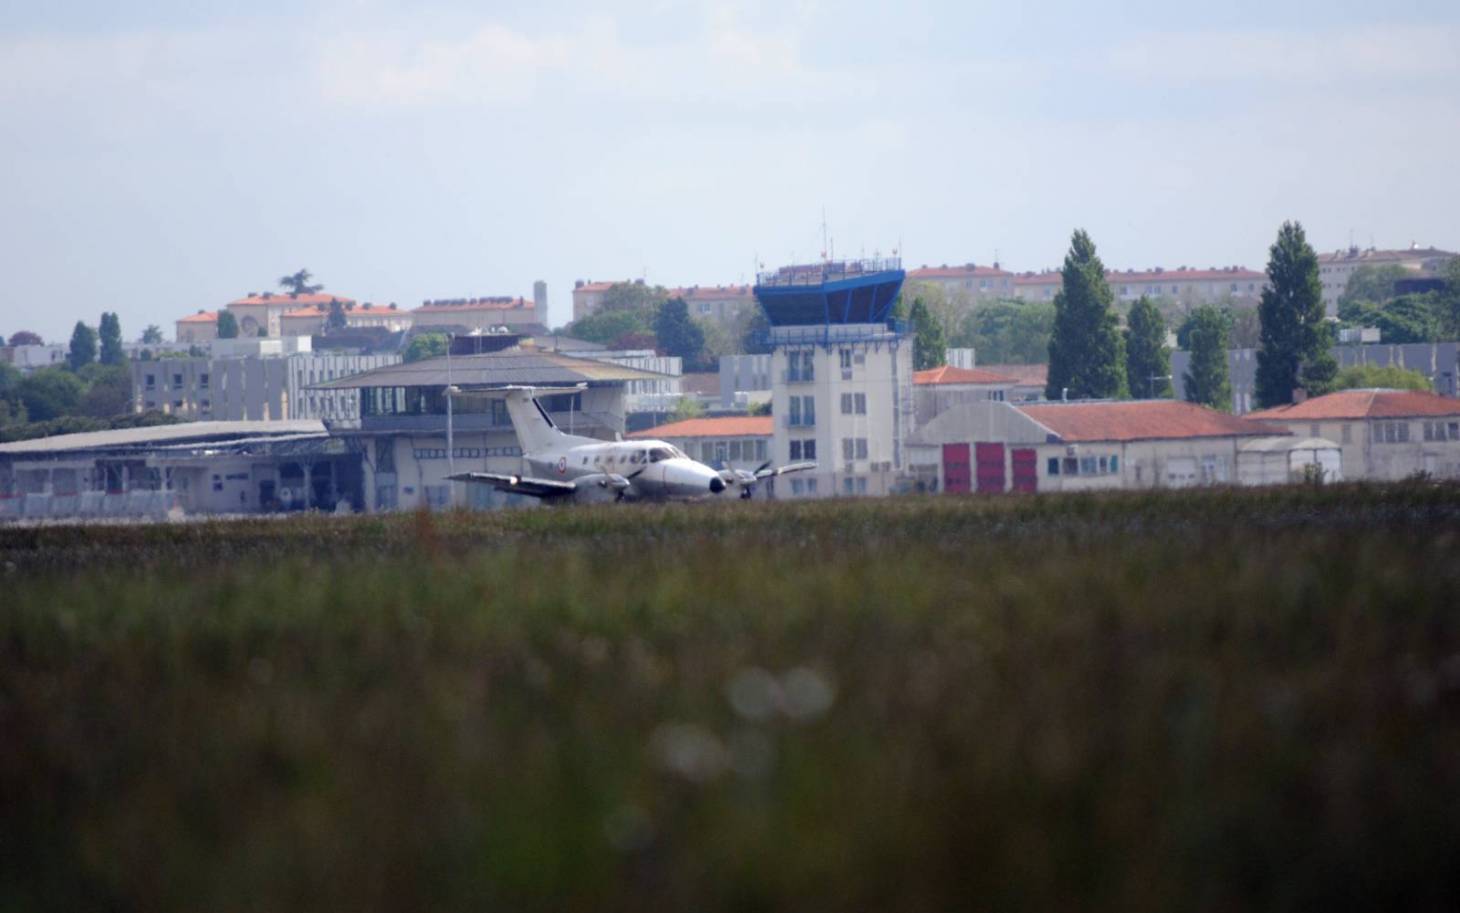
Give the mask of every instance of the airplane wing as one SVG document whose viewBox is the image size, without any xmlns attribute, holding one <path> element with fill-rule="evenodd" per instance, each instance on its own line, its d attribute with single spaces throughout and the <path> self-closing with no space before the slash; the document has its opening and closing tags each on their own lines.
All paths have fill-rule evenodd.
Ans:
<svg viewBox="0 0 1460 913">
<path fill-rule="evenodd" d="M 546 499 L 569 496 L 577 489 L 574 483 L 548 479 L 540 479 L 515 475 L 481 472 L 465 472 L 451 475 L 447 479 L 489 484 L 501 491 Z"/>
<path fill-rule="evenodd" d="M 794 472 L 813 470 L 818 466 L 816 462 L 798 462 L 776 467 L 763 466 L 755 472 L 754 476 L 758 480 Z"/>
</svg>

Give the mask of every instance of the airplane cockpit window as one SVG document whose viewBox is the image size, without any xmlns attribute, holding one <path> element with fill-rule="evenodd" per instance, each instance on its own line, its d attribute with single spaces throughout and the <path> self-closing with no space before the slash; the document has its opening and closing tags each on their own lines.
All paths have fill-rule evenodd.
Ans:
<svg viewBox="0 0 1460 913">
<path fill-rule="evenodd" d="M 649 450 L 649 458 L 650 462 L 657 462 L 673 458 L 675 455 L 672 448 L 664 447 L 656 447 Z"/>
</svg>

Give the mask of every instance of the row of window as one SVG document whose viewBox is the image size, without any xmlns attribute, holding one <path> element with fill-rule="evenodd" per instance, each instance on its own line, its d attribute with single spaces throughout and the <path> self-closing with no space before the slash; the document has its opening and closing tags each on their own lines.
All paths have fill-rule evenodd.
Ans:
<svg viewBox="0 0 1460 913">
<path fill-rule="evenodd" d="M 763 439 L 740 439 L 703 441 L 698 444 L 699 458 L 707 464 L 747 461 L 759 461 L 764 462 L 767 458 L 767 440 Z M 696 445 L 690 443 L 689 448 L 693 451 Z"/>
<path fill-rule="evenodd" d="M 791 491 L 793 495 L 810 494 L 816 494 L 818 490 L 817 478 L 813 477 L 804 479 L 798 477 L 792 476 L 791 481 Z"/>
<path fill-rule="evenodd" d="M 1460 421 L 1424 421 L 1423 426 L 1424 441 L 1460 441 Z"/>
<path fill-rule="evenodd" d="M 1381 421 L 1374 424 L 1374 441 L 1384 443 L 1407 443 L 1410 439 L 1410 428 L 1408 422 L 1398 421 Z"/>
<path fill-rule="evenodd" d="M 815 439 L 790 440 L 789 457 L 790 461 L 814 461 L 816 457 L 816 443 Z"/>
<path fill-rule="evenodd" d="M 1051 457 L 1047 459 L 1047 476 L 1087 476 L 1115 474 L 1119 472 L 1119 455 L 1098 456 L 1090 455 L 1078 457 L 1067 456 L 1063 458 Z"/>
<path fill-rule="evenodd" d="M 502 446 L 500 447 L 464 447 L 454 448 L 452 452 L 454 459 L 477 459 L 485 457 L 516 457 L 521 456 L 521 449 L 515 446 Z M 447 459 L 447 448 L 415 448 L 412 455 L 418 460 Z"/>
<path fill-rule="evenodd" d="M 155 390 L 157 386 L 157 376 L 151 373 L 144 375 L 144 388 L 148 390 Z M 210 373 L 200 373 L 197 377 L 197 385 L 199 389 L 208 389 L 210 384 Z M 180 389 L 184 388 L 184 375 L 180 373 L 173 373 L 172 378 L 172 389 Z"/>
</svg>

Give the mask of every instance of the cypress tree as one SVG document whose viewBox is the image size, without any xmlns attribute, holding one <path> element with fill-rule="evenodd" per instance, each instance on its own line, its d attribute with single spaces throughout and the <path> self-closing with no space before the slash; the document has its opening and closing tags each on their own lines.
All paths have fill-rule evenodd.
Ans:
<svg viewBox="0 0 1460 913">
<path fill-rule="evenodd" d="M 921 298 L 914 298 L 908 317 L 914 333 L 914 347 L 913 352 L 914 370 L 925 370 L 941 366 L 946 363 L 947 340 L 942 325 L 933 315 Z"/>
<path fill-rule="evenodd" d="M 72 371 L 76 371 L 83 367 L 96 361 L 97 353 L 97 332 L 79 320 L 74 327 L 69 346 L 68 359 L 68 365 Z"/>
<path fill-rule="evenodd" d="M 1159 309 L 1143 294 L 1128 313 L 1125 339 L 1126 351 L 1126 372 L 1128 388 L 1133 396 L 1166 397 L 1169 393 L 1170 358 L 1166 343 L 1166 325 Z"/>
<path fill-rule="evenodd" d="M 1062 270 L 1062 289 L 1055 297 L 1055 323 L 1049 346 L 1050 361 L 1046 397 L 1059 400 L 1067 389 L 1070 398 L 1114 398 L 1128 396 L 1124 346 L 1113 304 L 1113 297 L 1093 242 L 1084 230 L 1075 230 Z"/>
<path fill-rule="evenodd" d="M 217 336 L 222 339 L 235 338 L 240 334 L 237 319 L 232 312 L 224 310 L 219 312 L 217 319 Z"/>
<path fill-rule="evenodd" d="M 1231 411 L 1231 395 L 1227 359 L 1227 322 L 1219 308 L 1206 304 L 1193 312 L 1190 329 L 1191 358 L 1188 370 L 1184 376 L 1186 397 L 1188 401 L 1223 411 Z"/>
<path fill-rule="evenodd" d="M 122 346 L 122 335 L 118 316 L 114 313 L 105 312 L 100 317 L 99 328 L 100 350 L 100 360 L 102 364 L 111 365 L 116 365 L 124 363 L 126 359 Z"/>
<path fill-rule="evenodd" d="M 1326 323 L 1316 254 L 1307 241 L 1301 223 L 1284 222 L 1270 251 L 1268 286 L 1263 290 L 1259 307 L 1261 329 L 1255 389 L 1258 404 L 1263 408 L 1292 403 L 1295 389 L 1304 388 L 1309 395 L 1320 395 L 1332 391 L 1337 371 L 1337 364 L 1330 351 L 1332 335 Z"/>
</svg>

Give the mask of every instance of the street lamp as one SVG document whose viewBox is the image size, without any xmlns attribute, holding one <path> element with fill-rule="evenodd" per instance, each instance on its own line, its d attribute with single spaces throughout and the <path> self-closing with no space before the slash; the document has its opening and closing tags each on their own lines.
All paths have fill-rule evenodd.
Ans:
<svg viewBox="0 0 1460 913">
<path fill-rule="evenodd" d="M 1173 375 L 1153 375 L 1148 378 L 1149 384 L 1149 394 L 1152 399 L 1156 398 L 1154 394 L 1154 382 L 1157 380 L 1173 380 Z"/>
</svg>

